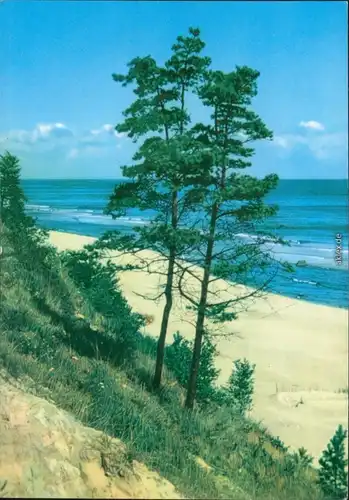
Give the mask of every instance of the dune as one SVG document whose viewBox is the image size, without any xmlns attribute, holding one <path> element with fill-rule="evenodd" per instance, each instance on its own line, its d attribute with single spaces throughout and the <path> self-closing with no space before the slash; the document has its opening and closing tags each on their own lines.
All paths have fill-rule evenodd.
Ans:
<svg viewBox="0 0 349 500">
<path fill-rule="evenodd" d="M 317 459 L 340 423 L 347 429 L 348 415 L 348 393 L 342 390 L 348 387 L 348 311 L 343 309 L 316 304 L 269 293 L 259 297 L 253 297 L 244 303 L 240 303 L 238 319 L 221 326 L 216 338 L 219 355 L 215 363 L 221 371 L 218 383 L 225 383 L 230 375 L 234 360 L 245 357 L 251 362 L 256 364 L 254 406 L 252 417 L 265 425 L 273 435 L 277 436 L 293 449 L 304 447 Z M 159 331 L 164 303 L 163 297 L 156 301 L 145 299 L 144 295 L 154 297 L 159 294 L 159 286 L 164 280 L 157 274 L 144 271 L 125 271 L 119 274 L 121 288 L 131 307 L 137 312 L 154 316 L 154 321 L 146 327 L 147 333 L 157 337 Z M 189 304 L 177 295 L 170 319 L 167 341 L 171 343 L 176 330 L 189 339 L 193 338 L 195 316 L 185 308 Z M 52 231 L 49 240 L 58 250 L 81 249 L 84 245 L 94 242 L 96 238 Z M 214 284 L 214 290 L 219 293 L 220 300 L 229 297 L 250 294 L 252 290 L 244 286 L 218 280 Z M 131 263 L 137 261 L 135 257 L 114 252 L 111 256 L 115 262 Z M 158 257 L 154 251 L 143 251 L 139 257 L 149 262 Z M 186 285 L 194 295 L 199 292 L 198 281 L 193 278 Z M 165 264 L 157 261 L 149 270 L 159 269 Z M 200 268 L 192 268 L 195 273 L 202 273 Z"/>
</svg>

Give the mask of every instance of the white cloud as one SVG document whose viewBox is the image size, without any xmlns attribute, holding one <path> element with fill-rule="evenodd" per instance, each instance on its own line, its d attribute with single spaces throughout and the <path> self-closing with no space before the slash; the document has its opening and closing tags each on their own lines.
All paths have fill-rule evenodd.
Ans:
<svg viewBox="0 0 349 500">
<path fill-rule="evenodd" d="M 115 127 L 112 126 L 114 125 L 108 124 L 104 124 L 102 127 L 103 130 L 109 133 L 115 132 L 114 131 Z"/>
<path fill-rule="evenodd" d="M 311 121 L 301 121 L 299 124 L 299 126 L 304 128 L 312 130 L 323 131 L 325 128 L 323 124 L 319 122 L 314 120 L 309 120 Z"/>
<path fill-rule="evenodd" d="M 316 158 L 320 160 L 331 158 L 340 158 L 346 156 L 348 148 L 348 140 L 347 133 L 338 131 L 334 132 L 324 132 L 325 126 L 321 123 L 314 120 L 308 121 L 300 121 L 299 126 L 305 129 L 302 133 L 275 135 L 273 141 L 274 146 L 284 150 L 284 154 L 291 154 L 294 150 L 298 150 L 302 149 L 307 150 Z M 313 133 L 313 131 L 321 131 L 321 134 Z"/>
<path fill-rule="evenodd" d="M 312 139 L 314 140 L 309 141 L 308 146 L 311 152 L 319 159 L 327 159 L 333 157 L 337 157 L 342 155 L 347 157 L 348 145 L 348 137 L 346 133 L 334 133 L 330 134 L 325 134 Z"/>
<path fill-rule="evenodd" d="M 57 138 L 70 137 L 74 135 L 72 131 L 64 124 L 59 122 L 52 124 L 38 124 L 34 130 L 34 136 L 39 139 L 40 138 L 45 138 L 45 139 L 53 137 Z"/>
<path fill-rule="evenodd" d="M 53 123 L 38 123 L 33 129 L 25 130 L 19 129 L 6 132 L 0 134 L 0 144 L 2 148 L 6 148 L 16 153 L 32 151 L 41 152 L 59 148 L 65 149 L 64 153 L 67 158 L 73 159 L 84 154 L 95 155 L 104 153 L 97 153 L 97 150 L 116 148 L 120 149 L 123 145 L 119 142 L 126 134 L 117 133 L 112 124 L 105 124 L 95 129 L 85 132 L 78 132 L 74 133 L 68 126 L 61 122 L 55 122 Z"/>
<path fill-rule="evenodd" d="M 277 146 L 279 146 L 286 149 L 289 147 L 289 141 L 287 137 L 285 136 L 275 136 L 273 139 L 273 143 Z"/>
<path fill-rule="evenodd" d="M 31 130 L 11 130 L 6 133 L 0 135 L 0 143 L 6 143 L 10 146 L 12 145 L 19 146 L 28 146 L 36 144 L 37 142 L 53 140 L 59 140 L 65 138 L 73 137 L 73 133 L 67 126 L 62 123 L 39 123 Z"/>
<path fill-rule="evenodd" d="M 113 135 L 117 138 L 121 138 L 125 136 L 125 134 L 123 133 L 119 133 L 116 131 L 114 126 L 110 124 L 105 124 L 100 127 L 101 128 L 90 130 L 90 134 L 94 136 L 99 136 L 106 133 L 112 135 Z"/>
<path fill-rule="evenodd" d="M 98 128 L 90 130 L 80 135 L 77 139 L 77 147 L 79 151 L 79 155 L 84 154 L 81 152 L 85 149 L 89 154 L 95 155 L 97 149 L 105 149 L 111 147 L 115 147 L 119 150 L 123 145 L 119 142 L 126 134 L 116 132 L 114 126 L 110 124 L 104 124 Z"/>
<path fill-rule="evenodd" d="M 342 132 L 336 132 L 332 133 L 317 135 L 286 134 L 274 137 L 273 144 L 278 147 L 290 153 L 295 149 L 304 148 L 308 150 L 313 156 L 320 160 L 331 158 L 336 158 L 348 155 L 347 154 L 348 146 L 348 137 L 346 133 Z"/>
</svg>

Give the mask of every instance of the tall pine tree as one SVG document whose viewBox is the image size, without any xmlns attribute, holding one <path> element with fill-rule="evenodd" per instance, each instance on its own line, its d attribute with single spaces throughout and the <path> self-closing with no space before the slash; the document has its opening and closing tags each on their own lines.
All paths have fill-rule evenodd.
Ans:
<svg viewBox="0 0 349 500">
<path fill-rule="evenodd" d="M 201 200 L 205 157 L 204 147 L 188 132 L 190 125 L 190 116 L 187 109 L 187 97 L 189 93 L 195 93 L 202 82 L 211 59 L 200 55 L 205 45 L 200 38 L 200 30 L 191 28 L 187 37 L 179 36 L 172 48 L 172 56 L 161 68 L 152 57 L 136 58 L 129 63 L 129 72 L 125 75 L 113 75 L 114 80 L 125 86 L 133 83 L 136 100 L 124 111 L 125 121 L 116 127 L 116 131 L 125 133 L 136 142 L 146 137 L 134 156 L 135 165 L 122 167 L 122 173 L 129 181 L 116 186 L 105 211 L 115 217 L 125 214 L 127 209 L 134 207 L 155 210 L 157 215 L 148 227 L 138 228 L 132 236 L 120 238 L 116 235 L 108 234 L 103 238 L 104 244 L 111 248 L 116 247 L 132 251 L 151 247 L 164 257 L 167 263 L 166 280 L 164 292 L 165 302 L 158 342 L 154 384 L 155 389 L 160 385 L 163 366 L 165 344 L 169 318 L 173 303 L 173 291 L 176 259 L 192 245 L 197 233 L 184 225 L 186 214 L 195 208 L 197 201 Z"/>
<path fill-rule="evenodd" d="M 278 177 L 272 174 L 260 179 L 243 173 L 244 169 L 250 167 L 254 149 L 250 143 L 262 140 L 270 140 L 273 134 L 251 108 L 252 99 L 257 95 L 257 82 L 259 72 L 247 67 L 238 67 L 232 72 L 226 74 L 220 71 L 213 71 L 207 74 L 205 84 L 200 88 L 199 95 L 204 105 L 211 109 L 211 123 L 195 125 L 192 130 L 193 138 L 201 143 L 210 161 L 206 162 L 207 171 L 205 179 L 210 178 L 210 184 L 201 207 L 206 223 L 203 228 L 197 254 L 199 258 L 194 264 L 202 263 L 203 271 L 202 276 L 192 272 L 193 265 L 183 265 L 179 285 L 182 294 L 190 303 L 192 308 L 197 311 L 194 348 L 186 401 L 186 408 L 192 408 L 194 403 L 203 336 L 207 330 L 205 323 L 208 318 L 218 323 L 229 321 L 236 317 L 235 303 L 244 301 L 264 289 L 274 276 L 277 265 L 266 247 L 268 242 L 282 242 L 275 235 L 266 232 L 262 223 L 267 218 L 276 214 L 277 207 L 265 205 L 263 198 L 277 185 Z M 243 282 L 250 281 L 257 274 L 256 289 L 239 297 L 220 298 L 221 290 L 212 291 L 211 285 L 219 279 L 226 279 Z M 189 275 L 200 283 L 200 293 L 198 299 L 186 291 L 185 277 Z M 245 241 L 241 238 L 241 233 L 254 234 L 254 238 Z"/>
</svg>

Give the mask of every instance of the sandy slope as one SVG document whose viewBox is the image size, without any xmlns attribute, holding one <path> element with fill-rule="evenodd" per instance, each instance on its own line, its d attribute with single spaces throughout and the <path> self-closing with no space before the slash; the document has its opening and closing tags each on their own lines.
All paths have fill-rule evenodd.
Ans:
<svg viewBox="0 0 349 500">
<path fill-rule="evenodd" d="M 217 337 L 220 354 L 216 364 L 221 370 L 220 382 L 226 381 L 231 371 L 233 360 L 244 357 L 256 364 L 256 377 L 253 417 L 263 421 L 274 435 L 278 435 L 286 444 L 297 448 L 303 446 L 317 458 L 340 423 L 347 428 L 348 416 L 348 403 L 347 394 L 337 393 L 348 385 L 348 312 L 342 309 L 313 304 L 272 294 L 260 298 L 248 299 L 248 310 L 241 310 L 238 320 L 226 324 L 221 332 L 232 334 L 228 337 Z M 154 315 L 154 322 L 147 327 L 147 332 L 156 336 L 159 332 L 163 303 L 163 298 L 156 303 L 142 298 L 138 294 L 155 296 L 158 292 L 159 276 L 138 271 L 126 271 L 120 277 L 120 284 L 129 303 L 137 312 Z M 178 330 L 188 338 L 192 338 L 194 329 L 192 323 L 193 317 L 185 308 L 185 302 L 177 300 L 171 316 L 168 339 L 172 341 L 172 334 Z M 59 249 L 77 249 L 90 242 L 95 238 L 51 231 L 49 240 Z M 248 289 L 219 280 L 214 285 L 222 297 L 247 293 Z M 197 281 L 193 279 L 188 286 L 197 291 Z M 142 254 L 144 258 L 154 257 L 154 252 L 148 251 Z M 129 262 L 131 257 L 122 257 L 123 262 Z"/>
<path fill-rule="evenodd" d="M 106 436 L 100 431 L 83 426 L 68 413 L 59 409 L 52 403 L 23 391 L 19 384 L 0 373 L 0 498 L 78 498 L 169 499 L 182 498 L 172 484 L 137 461 L 131 462 L 127 460 L 125 447 L 121 441 Z"/>
</svg>

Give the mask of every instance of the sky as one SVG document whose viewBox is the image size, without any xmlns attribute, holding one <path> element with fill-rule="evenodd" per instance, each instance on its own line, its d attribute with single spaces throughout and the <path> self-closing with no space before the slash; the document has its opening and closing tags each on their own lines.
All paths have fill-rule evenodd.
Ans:
<svg viewBox="0 0 349 500">
<path fill-rule="evenodd" d="M 133 100 L 132 88 L 123 88 L 112 79 L 112 73 L 124 73 L 128 62 L 134 57 L 152 55 L 161 65 L 170 55 L 172 45 L 179 34 L 186 34 L 190 26 L 199 27 L 214 69 L 233 71 L 236 65 L 246 65 L 260 71 L 259 92 L 252 105 L 274 134 L 273 142 L 258 144 L 250 173 L 259 177 L 274 172 L 282 178 L 348 178 L 348 73 L 347 6 L 345 1 L 253 2 L 89 1 L 1 0 L 0 8 L 0 153 L 8 150 L 20 158 L 23 178 L 121 178 L 120 166 L 131 163 L 136 146 L 129 138 L 115 133 L 114 126 L 122 120 L 122 112 Z M 197 101 L 190 106 L 194 116 L 199 120 L 203 112 Z"/>
</svg>

